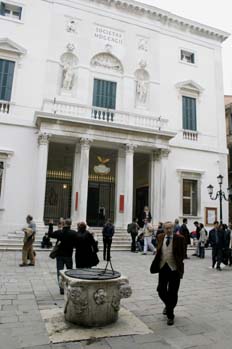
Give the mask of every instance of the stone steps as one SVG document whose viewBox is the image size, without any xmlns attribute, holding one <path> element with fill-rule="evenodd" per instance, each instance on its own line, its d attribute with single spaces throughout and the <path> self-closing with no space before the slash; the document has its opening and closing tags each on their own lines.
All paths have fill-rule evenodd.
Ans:
<svg viewBox="0 0 232 349">
<path fill-rule="evenodd" d="M 23 239 L 24 233 L 21 231 L 17 231 L 13 232 L 9 232 L 5 237 L 0 238 L 0 251 L 21 251 L 23 244 Z M 126 230 L 122 229 L 117 229 L 113 238 L 112 249 L 114 251 L 123 251 L 130 250 L 131 243 L 131 239 L 129 234 L 127 234 Z M 47 232 L 47 227 L 43 226 L 44 227 L 40 226 L 37 230 L 34 246 L 37 251 L 48 251 L 48 249 L 41 249 L 40 244 L 45 232 Z M 91 228 L 91 232 L 94 232 L 96 238 L 97 238 L 100 251 L 103 247 L 102 236 L 102 229 L 96 228 Z M 51 239 L 54 246 L 55 239 Z"/>
</svg>

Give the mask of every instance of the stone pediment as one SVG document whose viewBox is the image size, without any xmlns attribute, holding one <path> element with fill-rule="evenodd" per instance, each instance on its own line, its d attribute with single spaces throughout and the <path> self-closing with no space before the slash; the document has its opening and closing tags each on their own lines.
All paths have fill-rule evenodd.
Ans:
<svg viewBox="0 0 232 349">
<path fill-rule="evenodd" d="M 7 38 L 0 38 L 0 51 L 9 52 L 19 56 L 26 54 L 26 49 L 24 49 L 24 48 L 13 41 Z"/>
<path fill-rule="evenodd" d="M 204 90 L 200 85 L 195 82 L 191 80 L 189 80 L 187 81 L 181 82 L 177 84 L 176 85 L 177 89 L 186 91 L 193 92 L 199 94 L 201 94 Z"/>
</svg>

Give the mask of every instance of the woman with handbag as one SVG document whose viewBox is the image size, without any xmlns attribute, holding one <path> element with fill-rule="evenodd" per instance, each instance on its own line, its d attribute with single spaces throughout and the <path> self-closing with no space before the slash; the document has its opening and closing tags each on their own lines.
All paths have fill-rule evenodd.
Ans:
<svg viewBox="0 0 232 349">
<path fill-rule="evenodd" d="M 75 258 L 76 262 L 76 268 L 91 268 L 92 266 L 96 266 L 99 262 L 99 260 L 97 254 L 98 250 L 96 241 L 94 239 L 92 234 L 87 230 L 86 229 L 86 223 L 81 221 L 78 225 L 77 237 L 76 252 Z"/>
</svg>

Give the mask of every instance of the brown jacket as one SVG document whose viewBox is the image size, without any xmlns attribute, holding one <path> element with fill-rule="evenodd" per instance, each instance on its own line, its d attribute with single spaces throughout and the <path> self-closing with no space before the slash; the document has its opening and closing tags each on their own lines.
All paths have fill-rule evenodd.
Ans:
<svg viewBox="0 0 232 349">
<path fill-rule="evenodd" d="M 185 240 L 183 236 L 179 234 L 174 234 L 173 237 L 173 255 L 176 263 L 177 271 L 182 279 L 184 272 L 184 265 L 183 261 L 185 256 Z M 162 256 L 162 250 L 163 242 L 165 237 L 165 233 L 161 234 L 157 237 L 158 242 L 156 255 L 151 265 L 150 270 L 151 274 L 159 273 L 160 269 L 160 264 Z"/>
</svg>

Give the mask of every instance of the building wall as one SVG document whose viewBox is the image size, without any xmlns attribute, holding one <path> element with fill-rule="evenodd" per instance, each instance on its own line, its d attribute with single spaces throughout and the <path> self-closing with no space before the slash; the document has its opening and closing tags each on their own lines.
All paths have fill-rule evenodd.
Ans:
<svg viewBox="0 0 232 349">
<path fill-rule="evenodd" d="M 27 53 L 17 60 L 15 74 L 10 115 L 0 115 L 0 148 L 13 150 L 14 154 L 10 157 L 5 180 L 4 210 L 0 210 L 1 232 L 20 227 L 24 222 L 25 215 L 33 210 L 35 198 L 33 189 L 36 176 L 39 170 L 36 162 L 38 149 L 37 138 L 37 128 L 34 121 L 36 111 L 41 110 L 44 99 L 59 99 L 68 103 L 78 103 L 84 105 L 92 105 L 93 77 L 114 81 L 118 83 L 116 109 L 143 115 L 161 116 L 169 121 L 167 130 L 177 132 L 175 138 L 170 141 L 171 152 L 169 156 L 168 165 L 166 193 L 166 219 L 181 217 L 180 179 L 177 170 L 199 171 L 201 175 L 201 209 L 197 220 L 204 221 L 204 208 L 217 206 L 218 202 L 209 200 L 206 188 L 210 182 L 217 187 L 216 178 L 220 171 L 225 177 L 224 184 L 226 188 L 227 180 L 226 147 L 225 132 L 221 51 L 220 43 L 212 37 L 208 37 L 154 20 L 145 15 L 141 16 L 99 3 L 80 0 L 74 2 L 60 1 L 23 1 L 19 0 L 16 2 L 23 5 L 23 15 L 21 23 L 0 17 L 0 28 L 1 38 L 8 38 L 25 49 Z M 198 141 L 182 140 L 182 107 L 181 92 L 177 85 L 183 82 L 195 82 L 201 89 L 197 103 L 197 119 Z M 107 40 L 96 38 L 97 29 L 103 26 L 121 35 L 119 44 L 110 42 L 112 54 L 119 59 L 123 67 L 123 73 L 119 74 L 105 69 L 95 69 L 89 64 L 94 55 L 106 51 Z M 62 69 L 61 58 L 70 43 L 74 45 L 73 52 L 78 59 L 73 89 L 71 94 L 66 94 L 61 91 Z M 146 62 L 146 68 L 150 78 L 149 91 L 146 108 L 136 108 L 135 97 L 135 73 L 142 59 Z M 196 64 L 192 66 L 180 61 L 180 48 L 195 52 Z M 66 32 L 66 24 L 72 17 L 77 21 L 77 33 Z M 142 49 L 137 46 L 143 37 L 147 42 L 146 47 Z M 224 217 L 227 222 L 227 209 L 224 205 Z"/>
</svg>

